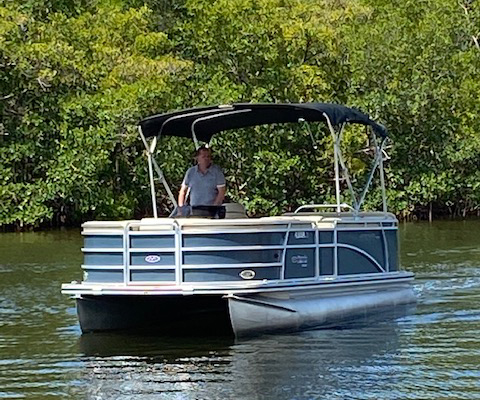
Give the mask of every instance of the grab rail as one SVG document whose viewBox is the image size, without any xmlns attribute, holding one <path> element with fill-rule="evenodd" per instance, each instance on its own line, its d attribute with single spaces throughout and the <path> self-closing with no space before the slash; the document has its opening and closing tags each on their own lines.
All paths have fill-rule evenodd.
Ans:
<svg viewBox="0 0 480 400">
<path fill-rule="evenodd" d="M 338 205 L 336 204 L 321 204 L 303 205 L 297 208 L 294 212 L 294 214 L 296 214 L 301 210 L 308 209 L 327 208 L 336 208 L 340 205 L 340 208 L 346 208 L 352 211 L 354 211 L 353 207 L 345 203 L 343 203 Z"/>
</svg>

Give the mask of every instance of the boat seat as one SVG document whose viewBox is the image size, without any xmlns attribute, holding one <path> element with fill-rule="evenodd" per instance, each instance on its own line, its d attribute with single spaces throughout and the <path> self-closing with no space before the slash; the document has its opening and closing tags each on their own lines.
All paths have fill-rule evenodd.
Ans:
<svg viewBox="0 0 480 400">
<path fill-rule="evenodd" d="M 236 203 L 224 203 L 223 205 L 225 208 L 226 213 L 225 216 L 226 219 L 232 219 L 247 218 L 246 210 L 244 206 L 242 204 Z"/>
</svg>

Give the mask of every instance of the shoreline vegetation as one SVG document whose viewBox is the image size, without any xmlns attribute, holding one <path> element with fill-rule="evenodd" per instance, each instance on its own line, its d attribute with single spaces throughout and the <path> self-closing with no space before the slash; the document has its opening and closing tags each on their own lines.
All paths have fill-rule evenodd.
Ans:
<svg viewBox="0 0 480 400">
<path fill-rule="evenodd" d="M 387 127 L 392 140 L 387 149 L 386 178 L 389 210 L 402 220 L 480 217 L 480 4 L 469 0 L 427 0 L 420 2 L 373 0 L 215 0 L 0 0 L 0 231 L 40 229 L 57 226 L 79 226 L 84 220 L 140 218 L 151 214 L 147 167 L 135 125 L 140 119 L 153 114 L 191 107 L 238 102 L 331 102 L 356 107 Z M 215 162 L 225 169 L 229 200 L 242 203 L 250 215 L 271 215 L 291 211 L 303 204 L 333 201 L 331 140 L 322 128 L 311 127 L 319 150 L 313 152 L 310 134 L 299 127 L 279 126 L 225 132 L 212 141 Z M 192 164 L 193 143 L 177 138 L 162 139 L 158 159 L 173 190 L 177 191 L 186 169 Z M 364 137 L 353 129 L 346 132 L 344 153 L 355 183 L 360 187 L 368 173 Z M 375 185 L 364 206 L 368 209 L 377 208 L 381 200 Z M 158 203 L 165 213 L 170 208 L 168 198 L 158 187 Z"/>
</svg>

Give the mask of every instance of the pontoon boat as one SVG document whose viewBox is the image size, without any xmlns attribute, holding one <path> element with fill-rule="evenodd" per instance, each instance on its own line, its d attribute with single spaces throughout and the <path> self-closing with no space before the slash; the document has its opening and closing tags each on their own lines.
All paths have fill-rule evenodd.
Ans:
<svg viewBox="0 0 480 400">
<path fill-rule="evenodd" d="M 62 285 L 62 293 L 75 297 L 81 331 L 135 330 L 186 333 L 196 333 L 206 329 L 211 332 L 234 333 L 237 337 L 279 330 L 291 331 L 335 325 L 340 321 L 383 309 L 415 302 L 412 288 L 413 274 L 399 269 L 397 254 L 397 236 L 398 222 L 395 216 L 387 211 L 384 178 L 384 150 L 387 133 L 386 129 L 361 112 L 341 105 L 318 103 L 299 104 L 236 104 L 191 109 L 149 117 L 139 123 L 139 132 L 147 153 L 153 211 L 153 217 L 126 221 L 91 221 L 83 224 L 84 248 L 83 281 Z M 335 189 L 336 203 L 303 205 L 294 212 L 278 216 L 248 218 L 242 205 L 235 203 L 225 203 L 225 218 L 181 217 L 159 217 L 157 210 L 155 172 L 162 182 L 174 206 L 176 201 L 155 158 L 157 142 L 163 136 L 193 137 L 196 147 L 201 142 L 208 143 L 213 135 L 228 130 L 270 124 L 295 123 L 306 124 L 325 123 L 333 139 Z M 355 191 L 340 146 L 345 124 L 360 124 L 366 126 L 371 137 L 370 148 L 373 153 L 373 166 L 362 192 Z M 377 170 L 383 199 L 381 211 L 363 211 L 362 204 Z M 344 189 L 350 193 L 353 204 L 345 204 L 342 199 Z"/>
</svg>

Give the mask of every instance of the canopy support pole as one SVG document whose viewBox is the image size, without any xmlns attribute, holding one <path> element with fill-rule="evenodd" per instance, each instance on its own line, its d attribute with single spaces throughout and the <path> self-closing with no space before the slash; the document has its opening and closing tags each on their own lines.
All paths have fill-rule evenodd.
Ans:
<svg viewBox="0 0 480 400">
<path fill-rule="evenodd" d="M 192 124 L 192 128 L 191 129 L 192 133 L 192 137 L 194 142 L 195 149 L 198 150 L 200 146 L 199 147 L 199 143 L 194 130 L 194 124 Z"/>
<path fill-rule="evenodd" d="M 156 201 L 156 197 L 154 179 L 152 164 L 152 157 L 151 152 L 147 154 L 150 183 L 151 194 L 152 200 L 152 204 L 153 214 L 154 218 L 158 218 L 157 206 Z"/>
<path fill-rule="evenodd" d="M 340 149 L 338 139 L 339 136 L 334 129 L 328 116 L 325 112 L 323 114 L 327 122 L 328 127 L 332 135 L 334 142 L 334 161 L 335 181 L 336 203 L 336 207 L 337 213 L 341 213 L 340 185 L 339 162 L 339 158 L 338 154 Z"/>
<path fill-rule="evenodd" d="M 358 209 L 359 209 L 361 205 L 362 205 L 369 187 L 373 179 L 374 174 L 376 169 L 379 165 L 383 156 L 383 144 L 386 140 L 384 138 L 379 146 L 375 141 L 375 154 L 376 152 L 374 163 L 371 171 L 367 181 L 365 185 L 360 199 L 358 203 Z M 384 183 L 381 183 L 383 192 L 385 188 Z M 386 207 L 386 199 L 384 199 L 384 207 Z M 381 194 L 385 196 L 383 193 Z"/>
<path fill-rule="evenodd" d="M 176 200 L 164 176 L 163 172 L 158 165 L 158 164 L 154 158 L 152 156 L 152 162 L 157 174 L 162 182 L 169 197 L 169 198 L 174 206 L 175 207 L 179 206 L 178 205 Z"/>
<path fill-rule="evenodd" d="M 345 123 L 343 123 L 340 128 L 338 135 L 338 157 L 340 165 L 342 169 L 342 174 L 345 179 L 350 193 L 352 198 L 354 214 L 358 212 L 357 207 L 358 202 L 355 193 L 352 182 L 351 181 L 349 172 L 344 160 L 342 152 L 340 146 L 342 139 L 343 132 L 345 127 Z"/>
<path fill-rule="evenodd" d="M 154 179 L 151 147 L 149 146 L 140 126 L 139 125 L 138 130 L 140 135 L 147 152 L 147 156 L 149 176 L 151 196 L 152 200 L 152 206 L 154 218 L 158 218 L 157 208 L 156 201 L 156 195 Z M 154 148 L 156 144 L 156 140 L 154 140 L 153 146 Z"/>
<path fill-rule="evenodd" d="M 383 212 L 387 212 L 386 188 L 385 186 L 384 165 L 383 160 L 384 162 L 384 145 L 386 141 L 387 140 L 383 140 L 380 147 L 380 151 L 381 155 L 379 165 L 380 180 L 382 193 L 382 198 Z"/>
<path fill-rule="evenodd" d="M 163 185 L 168 195 L 170 200 L 175 207 L 177 207 L 177 203 L 175 198 L 164 176 L 163 172 L 154 158 L 153 155 L 155 151 L 158 139 L 158 137 L 154 137 L 150 146 L 149 146 L 147 141 L 139 125 L 139 133 L 141 137 L 143 143 L 147 151 L 147 156 L 149 176 L 151 196 L 152 200 L 152 204 L 153 214 L 154 218 L 158 218 L 158 214 L 156 198 L 155 182 L 154 171 L 155 170 Z"/>
</svg>

